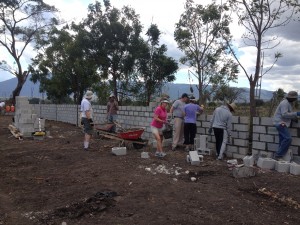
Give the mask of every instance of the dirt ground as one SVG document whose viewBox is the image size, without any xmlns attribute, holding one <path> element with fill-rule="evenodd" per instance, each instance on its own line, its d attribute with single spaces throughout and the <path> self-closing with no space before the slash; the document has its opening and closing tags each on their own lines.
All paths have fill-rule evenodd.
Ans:
<svg viewBox="0 0 300 225">
<path fill-rule="evenodd" d="M 300 224 L 300 177 L 288 174 L 279 173 L 275 171 L 264 171 L 256 168 L 256 176 L 248 178 L 234 178 L 228 169 L 226 161 L 217 161 L 213 156 L 204 156 L 204 162 L 198 166 L 192 166 L 185 161 L 187 153 L 182 150 L 171 152 L 166 150 L 168 154 L 164 159 L 154 158 L 154 149 L 146 147 L 138 151 L 128 144 L 126 156 L 113 156 L 110 149 L 120 143 L 109 139 L 102 139 L 95 137 L 92 142 L 93 149 L 89 151 L 83 151 L 83 134 L 80 128 L 65 123 L 50 121 L 46 121 L 46 130 L 50 132 L 50 136 L 42 140 L 25 139 L 19 140 L 13 137 L 8 128 L 13 117 L 0 115 L 0 224 L 11 225 L 60 224 L 75 225 L 94 225 L 98 224 L 111 225 L 161 225 L 232 224 Z M 150 159 L 141 159 L 142 150 L 150 152 Z M 196 180 L 192 181 L 193 176 Z"/>
</svg>

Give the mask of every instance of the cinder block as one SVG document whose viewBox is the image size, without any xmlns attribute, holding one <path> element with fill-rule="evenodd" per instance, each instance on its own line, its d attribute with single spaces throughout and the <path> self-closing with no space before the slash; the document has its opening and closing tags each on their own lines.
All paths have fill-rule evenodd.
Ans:
<svg viewBox="0 0 300 225">
<path fill-rule="evenodd" d="M 244 166 L 248 167 L 252 167 L 254 164 L 254 159 L 253 155 L 249 156 L 246 156 L 243 158 L 243 162 Z"/>
<path fill-rule="evenodd" d="M 288 173 L 290 170 L 290 163 L 286 161 L 276 161 L 275 166 L 275 170 L 279 172 Z"/>
<path fill-rule="evenodd" d="M 198 153 L 198 155 L 211 155 L 211 150 L 207 148 L 208 149 L 196 149 L 196 150 Z"/>
<path fill-rule="evenodd" d="M 203 162 L 203 157 L 202 155 L 198 155 L 198 152 L 196 151 L 189 151 L 189 155 L 187 155 L 187 161 L 191 163 L 191 165 L 200 165 L 200 162 Z"/>
<path fill-rule="evenodd" d="M 274 169 L 275 167 L 275 165 L 276 161 L 274 159 L 270 158 L 261 158 L 261 157 L 258 159 L 257 166 L 263 169 Z"/>
<path fill-rule="evenodd" d="M 112 150 L 112 154 L 119 156 L 120 155 L 126 155 L 127 154 L 127 150 L 126 147 L 113 147 Z"/>
<path fill-rule="evenodd" d="M 287 153 L 284 155 L 283 160 L 288 162 L 292 162 L 291 161 L 293 158 L 293 153 L 291 149 L 289 149 Z"/>
<path fill-rule="evenodd" d="M 232 176 L 236 178 L 250 177 L 255 176 L 255 171 L 253 167 L 236 167 L 232 168 Z"/>
<path fill-rule="evenodd" d="M 294 162 L 290 164 L 290 173 L 294 175 L 300 175 L 300 164 L 298 164 Z"/>
</svg>

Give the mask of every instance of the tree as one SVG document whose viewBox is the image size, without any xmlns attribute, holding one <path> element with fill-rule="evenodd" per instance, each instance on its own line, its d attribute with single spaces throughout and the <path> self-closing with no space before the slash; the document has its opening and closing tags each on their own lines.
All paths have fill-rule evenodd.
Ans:
<svg viewBox="0 0 300 225">
<path fill-rule="evenodd" d="M 173 58 L 166 55 L 167 50 L 167 46 L 163 44 L 159 46 L 159 40 L 161 33 L 156 24 L 152 24 L 147 31 L 146 34 L 148 36 L 148 40 L 142 43 L 139 49 L 139 57 L 137 58 L 138 70 L 140 77 L 145 85 L 145 92 L 146 102 L 150 103 L 151 97 L 154 93 L 160 93 L 162 85 L 166 82 L 171 82 L 175 80 L 175 73 L 178 69 L 178 64 Z"/>
<path fill-rule="evenodd" d="M 12 58 L 14 66 L 10 66 L 8 59 L 4 64 L 0 62 L 0 68 L 9 72 L 18 78 L 17 85 L 12 94 L 13 101 L 15 101 L 15 97 L 19 95 L 25 82 L 29 74 L 29 70 L 24 70 L 21 62 L 24 52 L 31 44 L 35 42 L 36 38 L 47 32 L 48 28 L 58 24 L 58 20 L 54 13 L 57 12 L 56 8 L 47 4 L 42 0 L 2 0 L 0 3 L 0 46 L 4 47 Z"/>
<path fill-rule="evenodd" d="M 233 47 L 229 46 L 233 55 L 247 77 L 250 85 L 250 109 L 249 132 L 249 154 L 252 154 L 253 119 L 256 115 L 255 92 L 255 88 L 258 83 L 259 79 L 271 69 L 281 55 L 280 53 L 274 53 L 275 58 L 273 63 L 270 67 L 266 68 L 262 71 L 263 52 L 273 49 L 280 44 L 277 37 L 267 35 L 267 33 L 274 28 L 284 26 L 289 23 L 293 16 L 299 9 L 299 5 L 297 0 L 229 0 L 230 7 L 231 7 L 238 17 L 239 23 L 246 29 L 246 33 L 242 36 L 245 46 L 250 46 L 254 48 L 256 52 L 255 57 L 256 58 L 254 71 L 247 71 L 240 61 L 238 57 L 233 51 Z M 231 43 L 229 39 L 227 43 Z"/>
<path fill-rule="evenodd" d="M 59 30 L 55 28 L 49 34 L 46 42 L 42 42 L 40 47 L 45 47 L 44 51 L 40 51 L 36 58 L 33 61 L 33 65 L 30 70 L 32 73 L 32 80 L 35 82 L 40 80 L 40 92 L 47 92 L 47 98 L 59 103 L 63 101 L 72 94 L 75 103 L 79 104 L 86 90 L 91 88 L 96 83 L 100 82 L 97 70 L 97 64 L 94 59 L 89 53 L 88 49 L 89 41 L 88 33 L 83 29 L 82 25 L 77 25 L 72 22 L 70 30 L 68 25 L 63 28 L 64 29 Z"/>
<path fill-rule="evenodd" d="M 197 87 L 199 91 L 200 103 L 204 104 L 209 95 L 216 91 L 218 87 L 226 84 L 237 79 L 237 65 L 233 60 L 228 57 L 227 45 L 224 36 L 230 40 L 230 31 L 229 29 L 230 17 L 225 14 L 227 8 L 225 5 L 219 6 L 214 3 L 210 4 L 205 7 L 201 5 L 194 5 L 192 0 L 187 0 L 185 6 L 185 11 L 181 16 L 179 21 L 176 25 L 174 36 L 180 50 L 184 52 L 185 56 L 180 59 L 180 62 L 187 65 L 196 72 L 193 74 L 199 82 Z M 209 84 L 213 87 L 209 90 Z"/>
<path fill-rule="evenodd" d="M 89 5 L 89 11 L 88 18 L 84 21 L 90 34 L 92 44 L 90 47 L 90 51 L 94 56 L 103 74 L 112 81 L 112 85 L 115 96 L 118 96 L 118 92 L 122 92 L 119 87 L 120 81 L 128 80 L 133 71 L 137 47 L 142 29 L 138 16 L 132 8 L 125 6 L 120 10 L 114 7 L 111 7 L 109 0 L 103 0 L 104 6 L 104 10 L 100 2 L 96 1 L 96 3 Z"/>
<path fill-rule="evenodd" d="M 236 101 L 245 90 L 243 88 L 239 88 L 226 86 L 223 86 L 219 88 L 215 94 L 214 98 L 213 99 L 218 101 L 228 102 L 230 103 Z"/>
</svg>

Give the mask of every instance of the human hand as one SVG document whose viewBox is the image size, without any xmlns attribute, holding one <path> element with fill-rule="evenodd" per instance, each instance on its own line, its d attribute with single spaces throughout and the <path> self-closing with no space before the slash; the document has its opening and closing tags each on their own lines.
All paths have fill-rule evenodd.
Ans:
<svg viewBox="0 0 300 225">
<path fill-rule="evenodd" d="M 227 144 L 231 144 L 232 138 L 231 140 L 231 136 L 228 136 L 227 140 Z"/>
<path fill-rule="evenodd" d="M 212 128 L 209 128 L 208 133 L 211 134 L 212 132 Z"/>
</svg>

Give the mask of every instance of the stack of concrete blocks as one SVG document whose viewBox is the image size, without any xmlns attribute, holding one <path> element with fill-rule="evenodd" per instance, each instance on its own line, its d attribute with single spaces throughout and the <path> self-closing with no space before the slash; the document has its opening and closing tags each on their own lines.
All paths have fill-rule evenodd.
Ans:
<svg viewBox="0 0 300 225">
<path fill-rule="evenodd" d="M 199 155 L 198 152 L 199 151 L 189 151 L 189 155 L 187 155 L 187 162 L 190 163 L 192 164 L 190 165 L 200 165 L 200 162 L 203 162 L 203 155 Z"/>
<path fill-rule="evenodd" d="M 290 174 L 296 175 L 300 175 L 300 165 L 294 162 L 290 164 Z"/>
<path fill-rule="evenodd" d="M 271 158 L 264 158 L 260 157 L 257 162 L 257 166 L 263 169 L 269 169 L 271 170 L 275 168 L 275 166 L 276 160 L 275 160 Z"/>
<path fill-rule="evenodd" d="M 115 156 L 126 155 L 127 153 L 127 148 L 125 147 L 113 147 L 112 150 L 112 154 L 117 155 Z"/>
<path fill-rule="evenodd" d="M 195 138 L 194 141 L 194 151 L 197 151 L 199 155 L 211 155 L 211 150 L 207 147 L 208 141 L 208 135 L 200 135 L 200 137 L 199 138 Z"/>
<path fill-rule="evenodd" d="M 38 117 L 34 110 L 32 105 L 30 105 L 27 97 L 21 96 L 17 96 L 16 99 L 15 111 L 14 122 L 15 127 L 22 133 L 23 137 L 32 137 L 33 133 L 40 130 L 41 128 L 41 131 L 45 131 L 45 119 L 40 119 L 40 123 Z"/>
</svg>

